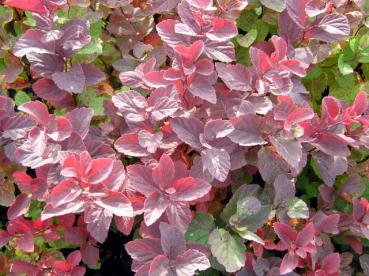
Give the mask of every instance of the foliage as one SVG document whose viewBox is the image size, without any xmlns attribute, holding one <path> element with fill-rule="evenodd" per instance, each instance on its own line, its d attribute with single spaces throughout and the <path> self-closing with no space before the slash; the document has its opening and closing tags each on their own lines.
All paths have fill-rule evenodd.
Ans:
<svg viewBox="0 0 369 276">
<path fill-rule="evenodd" d="M 350 0 L 75 0 L 5 0 L 0 7 L 0 204 L 6 211 L 6 219 L 0 223 L 0 275 L 80 275 L 104 265 L 98 249 L 114 231 L 133 239 L 121 246 L 133 259 L 131 270 L 138 275 L 258 275 L 367 275 L 369 271 L 369 103 L 368 95 L 369 61 L 368 1 Z"/>
</svg>

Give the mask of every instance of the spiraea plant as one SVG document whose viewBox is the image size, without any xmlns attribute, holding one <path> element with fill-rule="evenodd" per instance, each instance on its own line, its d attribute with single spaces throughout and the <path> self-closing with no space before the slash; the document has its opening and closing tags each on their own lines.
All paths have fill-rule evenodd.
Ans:
<svg viewBox="0 0 369 276">
<path fill-rule="evenodd" d="M 369 275 L 369 2 L 365 0 L 0 0 L 0 275 L 118 275 L 159 276 L 223 275 L 252 276 L 301 275 L 312 276 Z"/>
</svg>

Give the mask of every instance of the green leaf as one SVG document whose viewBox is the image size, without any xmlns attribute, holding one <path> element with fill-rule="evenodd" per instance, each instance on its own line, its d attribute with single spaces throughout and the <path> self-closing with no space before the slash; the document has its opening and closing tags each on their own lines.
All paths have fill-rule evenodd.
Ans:
<svg viewBox="0 0 369 276">
<path fill-rule="evenodd" d="M 206 245 L 208 241 L 210 231 L 215 227 L 214 220 L 214 219 L 211 214 L 207 213 L 197 212 L 196 216 L 189 226 L 185 236 L 187 242 L 192 243 L 198 244 L 202 244 Z"/>
<path fill-rule="evenodd" d="M 23 104 L 31 101 L 31 99 L 29 95 L 23 91 L 17 91 L 15 97 L 15 102 L 16 106 L 19 106 Z"/>
<path fill-rule="evenodd" d="M 227 272 L 236 272 L 245 265 L 245 254 L 246 248 L 243 241 L 240 237 L 236 235 L 232 235 L 226 230 L 217 228 L 213 230 L 209 237 L 209 243 L 212 254 L 217 260 L 221 264 L 224 266 Z"/>
<path fill-rule="evenodd" d="M 332 87 L 331 92 L 330 90 L 330 95 L 343 100 L 348 104 L 352 104 L 356 96 L 359 91 L 369 91 L 369 82 L 363 82 L 365 83 L 361 83 L 353 85 L 348 89 L 348 87 L 338 88 Z"/>
<path fill-rule="evenodd" d="M 253 10 L 244 10 L 241 14 L 239 18 L 237 20 L 237 24 L 238 28 L 239 28 L 246 32 L 253 28 L 254 24 L 259 20 L 258 17 Z"/>
<path fill-rule="evenodd" d="M 232 216 L 237 213 L 238 201 L 239 201 L 248 196 L 255 196 L 259 193 L 260 189 L 260 186 L 256 185 L 243 185 L 238 188 L 236 192 L 234 192 L 232 197 L 228 202 L 221 214 L 221 218 L 224 222 L 228 224 Z"/>
<path fill-rule="evenodd" d="M 257 37 L 258 33 L 259 32 L 255 29 L 251 29 L 248 33 L 243 36 L 237 36 L 237 38 L 236 39 L 239 45 L 246 48 L 250 47 L 255 41 Z"/>
<path fill-rule="evenodd" d="M 13 182 L 9 180 L 3 180 L 0 178 L 0 206 L 3 206 L 8 207 L 12 205 L 15 199 L 15 188 Z M 0 173 L 0 177 L 1 177 L 1 171 Z"/>
<path fill-rule="evenodd" d="M 28 26 L 33 28 L 36 27 L 36 22 L 32 16 L 32 13 L 28 11 L 25 11 L 26 18 L 25 19 L 24 21 L 23 19 L 23 23 Z"/>
<path fill-rule="evenodd" d="M 231 217 L 229 221 L 232 227 L 238 231 L 243 231 L 247 230 L 253 232 L 254 232 L 263 225 L 268 219 L 270 212 L 270 206 L 264 203 L 257 198 L 253 196 L 247 196 L 240 198 L 237 202 L 237 210 L 236 214 Z"/>
<path fill-rule="evenodd" d="M 81 49 L 77 54 L 75 58 L 77 60 L 82 60 L 88 57 L 88 59 L 92 61 L 98 56 L 102 54 L 103 50 L 101 43 L 97 40 L 92 40 L 92 41 Z"/>
<path fill-rule="evenodd" d="M 238 234 L 244 239 L 256 242 L 261 244 L 264 245 L 264 243 L 263 239 L 262 239 L 256 234 L 250 231 L 246 230 L 244 231 L 237 231 Z"/>
<path fill-rule="evenodd" d="M 118 93 L 123 93 L 128 91 L 131 89 L 127 86 L 123 86 L 120 88 L 121 89 L 116 92 Z"/>
<path fill-rule="evenodd" d="M 340 54 L 339 58 L 338 59 L 338 67 L 340 71 L 343 75 L 351 74 L 353 72 L 353 68 L 347 63 L 344 61 L 344 57 L 345 58 L 343 54 Z"/>
<path fill-rule="evenodd" d="M 32 219 L 33 221 L 37 219 L 41 214 L 43 207 L 44 204 L 41 202 L 35 200 L 31 200 L 30 206 L 28 211 L 25 217 L 28 217 Z"/>
<path fill-rule="evenodd" d="M 94 111 L 94 115 L 99 116 L 104 115 L 104 110 L 103 106 L 104 100 L 107 98 L 97 94 L 94 88 L 87 88 L 82 94 L 78 95 L 78 98 L 80 102 L 88 107 L 92 108 Z"/>
<path fill-rule="evenodd" d="M 100 38 L 100 36 L 102 32 L 103 22 L 100 20 L 98 20 L 98 21 L 91 24 L 90 27 L 90 33 L 91 37 L 95 40 L 99 38 Z"/>
<path fill-rule="evenodd" d="M 291 218 L 301 219 L 305 219 L 309 218 L 309 211 L 306 203 L 302 200 L 298 198 L 294 198 L 290 203 L 290 207 L 288 211 L 287 210 L 287 215 Z"/>
<path fill-rule="evenodd" d="M 278 12 L 282 12 L 286 7 L 286 5 L 285 0 L 260 0 L 261 4 L 270 9 Z"/>
<path fill-rule="evenodd" d="M 13 17 L 13 11 L 10 7 L 6 6 L 0 6 L 0 20 L 1 26 L 2 28 L 6 25 L 5 24 L 11 21 Z M 0 35 L 3 31 L 4 30 L 0 30 Z"/>
<path fill-rule="evenodd" d="M 67 113 L 67 109 L 65 108 L 61 109 L 55 109 L 54 112 L 55 115 L 62 116 L 66 114 Z"/>
</svg>

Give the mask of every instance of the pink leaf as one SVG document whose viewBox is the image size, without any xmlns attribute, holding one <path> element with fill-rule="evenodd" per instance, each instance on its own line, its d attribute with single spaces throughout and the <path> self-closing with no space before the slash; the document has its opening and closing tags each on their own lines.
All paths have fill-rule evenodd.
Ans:
<svg viewBox="0 0 369 276">
<path fill-rule="evenodd" d="M 33 236 L 31 232 L 32 231 L 27 231 L 20 237 L 15 241 L 16 244 L 19 248 L 28 253 L 30 253 L 34 252 L 34 245 Z"/>
<path fill-rule="evenodd" d="M 25 214 L 28 211 L 31 200 L 31 196 L 26 194 L 21 194 L 17 196 L 15 201 L 9 208 L 7 212 L 7 215 L 9 220 L 13 220 L 20 216 Z"/>
<path fill-rule="evenodd" d="M 207 269 L 210 267 L 210 263 L 208 259 L 205 254 L 197 250 L 191 249 L 189 249 L 184 253 L 176 258 L 176 271 L 179 276 L 181 276 L 194 275 L 197 270 L 202 271 Z"/>
<path fill-rule="evenodd" d="M 204 180 L 190 177 L 185 177 L 187 178 L 182 178 L 178 180 L 173 183 L 173 188 L 175 189 L 175 193 L 171 195 L 170 196 L 171 200 L 178 201 L 192 201 L 200 198 L 204 196 L 210 191 L 211 187 L 211 185 L 205 181 Z"/>
<path fill-rule="evenodd" d="M 41 125 L 46 127 L 49 121 L 49 113 L 45 105 L 42 103 L 38 101 L 31 101 L 33 102 L 29 102 L 25 103 L 18 107 L 19 110 L 24 112 L 28 114 Z"/>
<path fill-rule="evenodd" d="M 234 131 L 234 128 L 230 121 L 229 121 L 218 119 L 214 120 L 209 120 L 205 125 L 204 130 L 204 134 L 207 140 L 211 141 L 211 140 L 219 138 L 223 138 L 227 136 Z"/>
<path fill-rule="evenodd" d="M 327 274 L 330 274 L 339 273 L 341 260 L 339 253 L 332 253 L 325 257 L 324 257 L 322 262 L 321 267 Z"/>
<path fill-rule="evenodd" d="M 113 215 L 109 212 L 108 212 L 101 208 L 91 208 L 92 206 L 86 210 L 85 213 L 84 219 L 87 225 L 87 230 L 91 235 L 94 238 L 99 242 L 102 243 L 106 240 Z"/>
<path fill-rule="evenodd" d="M 120 93 L 112 97 L 112 100 L 114 104 L 118 109 L 125 117 L 126 120 L 134 122 L 140 122 L 145 120 L 145 109 L 147 104 L 145 99 L 142 95 L 137 92 L 133 91 L 128 91 L 126 92 Z"/>
<path fill-rule="evenodd" d="M 70 122 L 72 124 L 73 130 L 81 136 L 81 138 L 85 138 L 88 133 L 90 125 L 90 123 L 93 117 L 93 110 L 89 108 L 85 108 L 81 107 L 83 108 L 76 108 L 69 112 L 65 116 Z"/>
<path fill-rule="evenodd" d="M 228 87 L 229 88 L 233 90 L 244 91 L 249 91 L 251 88 L 250 83 L 251 85 L 251 74 L 249 70 L 242 65 L 241 64 L 231 65 L 233 64 L 216 63 L 216 69 L 218 73 L 219 76 Z"/>
<path fill-rule="evenodd" d="M 132 205 L 129 199 L 123 194 L 119 192 L 113 192 L 111 191 L 106 197 L 102 197 L 95 200 L 95 204 L 103 208 L 117 216 L 123 217 L 133 217 L 133 210 Z"/>
<path fill-rule="evenodd" d="M 86 80 L 85 82 L 87 86 L 95 85 L 96 84 L 104 80 L 105 80 L 105 76 L 103 72 L 98 69 L 98 68 L 91 64 L 81 64 L 82 69 Z"/>
<path fill-rule="evenodd" d="M 273 227 L 275 232 L 283 243 L 284 243 L 285 246 L 289 247 L 291 243 L 295 241 L 297 237 L 297 233 L 288 225 L 283 223 L 277 222 L 273 224 Z"/>
<path fill-rule="evenodd" d="M 154 239 L 148 238 L 146 239 L 137 239 L 133 241 L 129 242 L 125 244 L 125 248 L 127 252 L 131 257 L 134 261 L 138 261 L 139 263 L 144 264 L 153 259 L 158 255 L 164 254 L 161 247 L 161 243 L 159 239 Z"/>
<path fill-rule="evenodd" d="M 156 257 L 155 257 L 150 266 L 149 275 L 165 275 L 169 273 L 169 272 L 173 273 L 173 268 L 171 268 L 169 259 L 166 256 L 160 255 Z"/>
<path fill-rule="evenodd" d="M 238 31 L 236 25 L 233 20 L 231 20 L 220 18 L 214 18 L 212 21 L 212 27 L 211 31 L 206 33 L 206 35 L 210 40 L 217 41 L 222 42 L 220 41 L 225 41 L 229 40 L 238 34 Z"/>
<path fill-rule="evenodd" d="M 81 188 L 80 187 L 76 181 L 72 179 L 66 179 L 54 187 L 50 195 L 50 200 L 49 202 L 54 206 L 52 207 L 57 207 L 63 204 L 69 203 L 70 202 L 76 199 L 82 192 Z"/>
<path fill-rule="evenodd" d="M 174 179 L 175 173 L 175 168 L 174 164 L 172 160 L 168 155 L 164 154 L 160 157 L 159 164 L 152 172 L 152 177 L 155 183 L 163 189 L 165 189 L 169 187 L 172 183 Z"/>
<path fill-rule="evenodd" d="M 351 153 L 350 152 L 347 146 L 347 142 L 345 140 L 338 136 L 332 133 L 327 132 L 322 134 L 316 139 L 311 143 L 311 144 L 323 152 L 328 155 L 335 156 L 341 156 L 345 157 L 349 155 Z"/>
<path fill-rule="evenodd" d="M 286 274 L 291 272 L 297 267 L 299 258 L 298 257 L 298 256 L 293 253 L 287 253 L 283 258 L 282 262 L 280 266 L 280 273 L 282 274 Z"/>
<path fill-rule="evenodd" d="M 130 156 L 140 157 L 147 156 L 148 152 L 144 147 L 139 144 L 139 140 L 138 139 L 139 137 L 137 133 L 133 133 L 131 134 L 125 134 L 123 135 L 115 142 L 114 146 L 118 152 L 123 153 Z"/>
<path fill-rule="evenodd" d="M 142 165 L 136 164 L 127 167 L 127 172 L 131 187 L 144 195 L 148 196 L 152 193 L 158 191 L 158 187 L 155 184 L 152 179 L 152 171 L 148 168 Z"/>
<path fill-rule="evenodd" d="M 7 0 L 2 4 L 7 5 L 16 8 L 24 10 L 41 14 L 44 14 L 46 11 L 45 5 L 43 1 L 39 0 Z"/>
<path fill-rule="evenodd" d="M 91 166 L 88 171 L 85 172 L 85 176 L 84 177 L 86 181 L 87 182 L 91 184 L 95 184 L 99 183 L 103 181 L 109 176 L 112 171 L 114 162 L 113 159 L 107 158 L 99 158 L 101 159 L 96 159 L 92 160 L 91 165 Z"/>
<path fill-rule="evenodd" d="M 165 198 L 158 192 L 154 192 L 147 197 L 144 204 L 144 215 L 145 223 L 148 227 L 149 226 L 156 222 L 162 215 L 165 211 L 169 205 L 169 201 Z"/>
<path fill-rule="evenodd" d="M 282 156 L 283 158 L 292 168 L 297 167 L 302 157 L 303 152 L 302 151 L 302 146 L 300 142 L 296 140 L 287 140 L 280 137 L 275 137 L 271 136 L 269 137 L 270 141 L 278 153 L 278 154 Z"/>
<path fill-rule="evenodd" d="M 315 235 L 315 231 L 314 226 L 312 223 L 308 223 L 297 235 L 296 240 L 296 245 L 299 247 L 303 247 L 314 241 L 313 240 Z"/>
<path fill-rule="evenodd" d="M 350 25 L 348 20 L 346 16 L 341 14 L 335 13 L 331 13 L 324 16 L 313 28 L 311 37 L 317 39 L 327 42 L 333 42 L 348 37 L 350 33 Z"/>
<path fill-rule="evenodd" d="M 73 129 L 71 124 L 67 118 L 61 117 L 51 116 L 51 118 L 49 122 L 48 127 L 47 135 L 52 139 L 55 141 L 62 141 L 70 137 L 72 133 Z"/>
</svg>

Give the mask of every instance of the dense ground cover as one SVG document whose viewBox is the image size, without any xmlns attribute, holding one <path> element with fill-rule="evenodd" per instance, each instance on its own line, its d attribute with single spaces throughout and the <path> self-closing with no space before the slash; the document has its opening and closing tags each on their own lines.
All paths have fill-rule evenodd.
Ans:
<svg viewBox="0 0 369 276">
<path fill-rule="evenodd" d="M 369 104 L 367 91 L 369 87 L 369 2 L 359 0 L 75 0 L 5 0 L 0 7 L 0 206 L 0 275 L 130 275 L 238 275 L 305 275 L 310 276 L 369 275 Z"/>
</svg>

